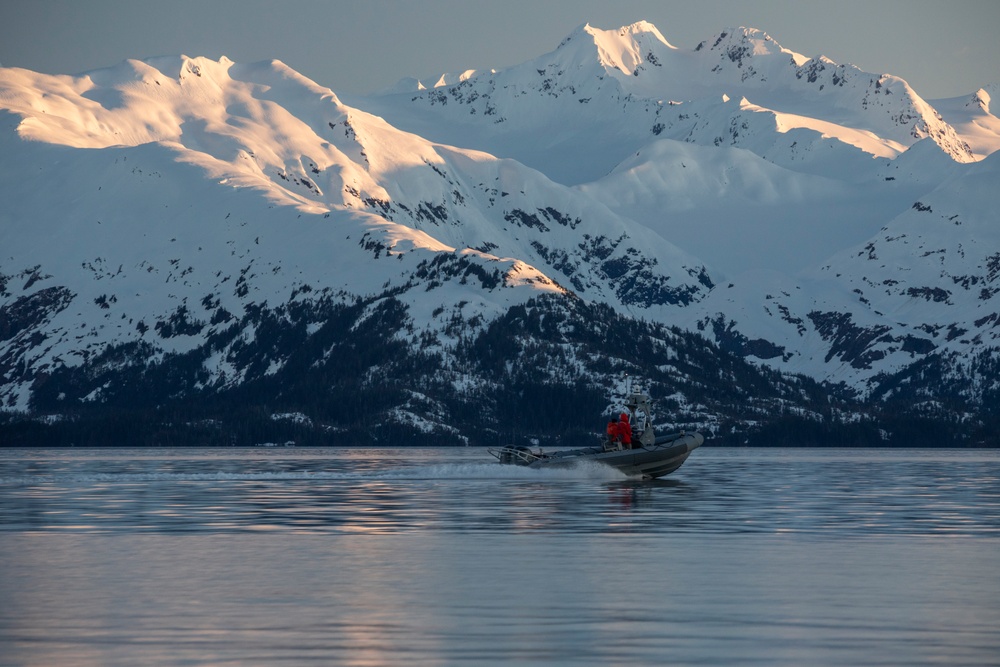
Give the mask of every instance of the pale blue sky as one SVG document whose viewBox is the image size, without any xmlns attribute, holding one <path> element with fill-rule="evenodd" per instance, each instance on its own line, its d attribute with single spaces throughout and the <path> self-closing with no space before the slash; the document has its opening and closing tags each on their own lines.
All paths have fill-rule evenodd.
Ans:
<svg viewBox="0 0 1000 667">
<path fill-rule="evenodd" d="M 599 28 L 614 28 L 644 19 L 655 24 L 668 42 L 689 49 L 728 27 L 744 25 L 765 30 L 785 47 L 808 56 L 825 55 L 839 63 L 852 63 L 867 71 L 901 75 L 926 99 L 963 95 L 1000 79 L 1000 0 L 797 0 L 493 0 L 377 0 L 355 1 L 288 0 L 281 2 L 249 0 L 0 0 L 0 64 L 50 73 L 72 74 L 116 64 L 124 59 L 183 54 L 249 62 L 277 58 L 321 84 L 342 93 L 363 93 L 389 86 L 405 76 L 425 77 L 437 73 L 510 66 L 553 50 L 568 33 L 586 21 Z"/>
</svg>

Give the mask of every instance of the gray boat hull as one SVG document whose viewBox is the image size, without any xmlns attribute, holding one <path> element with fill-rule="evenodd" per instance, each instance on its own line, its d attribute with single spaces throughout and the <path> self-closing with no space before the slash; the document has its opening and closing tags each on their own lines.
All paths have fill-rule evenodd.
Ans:
<svg viewBox="0 0 1000 667">
<path fill-rule="evenodd" d="M 651 479 L 661 477 L 677 470 L 694 450 L 704 442 L 703 435 L 696 433 L 681 433 L 658 437 L 653 444 L 644 446 L 637 445 L 634 449 L 609 449 L 598 447 L 556 451 L 551 453 L 532 452 L 526 448 L 506 448 L 494 453 L 502 462 L 540 469 L 570 467 L 580 462 L 590 461 L 610 466 L 629 476 Z"/>
</svg>

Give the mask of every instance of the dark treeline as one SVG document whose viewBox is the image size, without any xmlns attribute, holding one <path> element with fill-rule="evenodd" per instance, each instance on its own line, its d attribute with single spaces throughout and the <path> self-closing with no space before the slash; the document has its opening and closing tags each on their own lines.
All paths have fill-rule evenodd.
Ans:
<svg viewBox="0 0 1000 667">
<path fill-rule="evenodd" d="M 525 438 L 552 446 L 573 446 L 596 439 L 627 373 L 656 399 L 660 429 L 697 428 L 707 435 L 707 445 L 911 447 L 999 446 L 1000 419 L 996 413 L 965 404 L 961 387 L 946 383 L 945 361 L 931 359 L 899 376 L 881 378 L 876 398 L 862 402 L 847 389 L 759 367 L 699 335 L 618 315 L 611 308 L 564 297 L 544 297 L 514 308 L 486 326 L 470 326 L 457 319 L 450 328 L 460 342 L 448 353 L 412 327 L 404 305 L 391 296 L 353 303 L 305 302 L 274 309 L 256 308 L 208 338 L 204 345 L 186 354 L 168 355 L 151 364 L 153 346 L 143 342 L 116 347 L 78 367 L 60 368 L 36 380 L 31 415 L 0 413 L 0 444 L 7 446 L 224 446 L 269 443 L 302 445 L 491 445 Z M 205 361 L 221 352 L 241 378 L 210 378 Z M 987 356 L 977 361 L 976 372 L 998 373 Z M 241 335 L 252 328 L 252 343 Z"/>
</svg>

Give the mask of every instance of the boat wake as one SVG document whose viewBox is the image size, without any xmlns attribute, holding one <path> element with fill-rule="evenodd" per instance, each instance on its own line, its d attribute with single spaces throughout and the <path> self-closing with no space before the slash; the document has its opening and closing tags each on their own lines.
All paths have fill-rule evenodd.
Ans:
<svg viewBox="0 0 1000 667">
<path fill-rule="evenodd" d="M 72 472 L 0 478 L 0 487 L 12 487 L 141 484 L 182 483 L 285 482 L 336 481 L 362 482 L 369 481 L 497 480 L 534 481 L 620 481 L 630 479 L 627 475 L 609 466 L 589 461 L 581 461 L 564 468 L 538 469 L 514 466 L 503 466 L 491 462 L 449 463 L 409 466 L 378 470 L 319 470 L 228 472 L 224 471 L 100 472 Z"/>
<path fill-rule="evenodd" d="M 385 474 L 388 478 L 411 479 L 482 479 L 540 481 L 578 480 L 615 481 L 628 479 L 628 476 L 616 469 L 606 465 L 589 461 L 579 461 L 568 467 L 542 469 L 517 466 L 499 465 L 492 462 L 482 463 L 440 464 L 390 472 Z"/>
</svg>

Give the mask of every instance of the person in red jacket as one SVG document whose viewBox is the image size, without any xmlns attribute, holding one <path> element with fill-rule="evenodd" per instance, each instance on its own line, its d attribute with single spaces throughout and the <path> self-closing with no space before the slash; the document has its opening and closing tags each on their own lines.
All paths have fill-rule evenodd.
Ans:
<svg viewBox="0 0 1000 667">
<path fill-rule="evenodd" d="M 619 437 L 622 443 L 624 449 L 632 449 L 632 437 L 631 426 L 629 422 L 629 417 L 627 413 L 624 412 L 620 414 L 618 425 Z"/>
<path fill-rule="evenodd" d="M 620 428 L 617 417 L 612 417 L 607 426 L 607 434 L 609 443 L 613 445 L 621 441 Z"/>
</svg>

